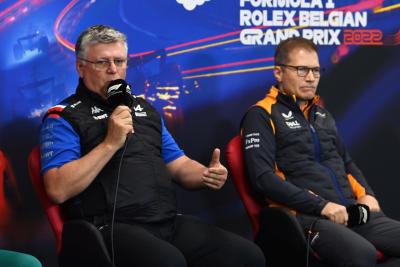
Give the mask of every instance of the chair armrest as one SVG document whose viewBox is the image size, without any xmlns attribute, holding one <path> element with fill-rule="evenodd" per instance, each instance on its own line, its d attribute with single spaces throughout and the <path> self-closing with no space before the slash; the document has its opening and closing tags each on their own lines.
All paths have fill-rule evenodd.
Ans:
<svg viewBox="0 0 400 267">
<path fill-rule="evenodd" d="M 300 224 L 292 213 L 286 208 L 271 208 L 267 207 L 262 209 L 260 216 L 260 231 L 255 241 L 261 247 L 272 266 L 305 266 L 307 251 L 307 241 L 306 236 Z M 328 267 L 329 265 L 320 261 L 318 255 L 310 248 L 309 262 L 311 267 Z M 381 251 L 377 251 L 377 262 L 386 262 L 387 258 Z"/>
<path fill-rule="evenodd" d="M 72 220 L 64 223 L 62 235 L 62 245 L 61 252 L 59 256 L 59 261 L 60 267 L 74 266 L 79 267 L 81 266 L 112 267 L 111 259 L 102 236 L 98 229 L 92 224 L 84 220 Z"/>
<path fill-rule="evenodd" d="M 268 238 L 268 243 L 273 243 L 274 249 L 282 249 L 287 253 L 288 249 L 293 250 L 305 255 L 307 242 L 303 231 L 299 223 L 295 217 L 288 209 L 284 208 L 271 208 L 267 207 L 262 210 L 260 214 L 260 234 L 258 235 L 258 239 Z"/>
<path fill-rule="evenodd" d="M 267 207 L 262 209 L 260 216 L 260 231 L 255 240 L 257 244 L 261 247 L 272 266 L 305 266 L 307 253 L 307 242 L 306 237 L 300 224 L 292 213 L 286 208 L 271 208 Z M 316 258 L 312 249 L 310 247 L 310 251 L 309 259 L 311 266 L 328 266 L 321 262 Z"/>
</svg>

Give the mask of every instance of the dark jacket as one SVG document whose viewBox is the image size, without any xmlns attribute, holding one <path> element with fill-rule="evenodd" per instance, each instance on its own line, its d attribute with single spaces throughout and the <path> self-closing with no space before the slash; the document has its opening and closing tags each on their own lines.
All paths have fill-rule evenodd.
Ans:
<svg viewBox="0 0 400 267">
<path fill-rule="evenodd" d="M 243 148 L 247 173 L 254 189 L 266 197 L 268 202 L 272 202 L 289 207 L 302 213 L 319 215 L 328 200 L 346 206 L 356 203 L 356 199 L 366 194 L 374 195 L 363 175 L 351 159 L 338 135 L 334 120 L 330 113 L 318 104 L 318 96 L 312 100 L 304 111 L 301 111 L 294 97 L 283 94 L 273 86 L 265 98 L 249 109 L 242 121 L 242 128 Z"/>
</svg>

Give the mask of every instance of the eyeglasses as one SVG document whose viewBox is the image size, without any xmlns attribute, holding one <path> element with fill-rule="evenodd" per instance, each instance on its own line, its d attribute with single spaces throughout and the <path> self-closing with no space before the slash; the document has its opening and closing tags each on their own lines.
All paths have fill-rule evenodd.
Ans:
<svg viewBox="0 0 400 267">
<path fill-rule="evenodd" d="M 299 77 L 305 77 L 309 74 L 310 70 L 315 78 L 319 78 L 324 69 L 319 67 L 314 67 L 312 68 L 304 66 L 295 66 L 283 64 L 276 64 L 277 66 L 281 66 L 291 68 L 296 70 Z"/>
<path fill-rule="evenodd" d="M 93 64 L 94 69 L 102 71 L 110 68 L 112 63 L 118 68 L 126 68 L 127 66 L 127 59 L 122 59 L 118 58 L 111 60 L 113 61 L 108 60 L 104 60 L 92 61 L 86 59 L 80 58 L 78 59 L 92 64 Z"/>
</svg>

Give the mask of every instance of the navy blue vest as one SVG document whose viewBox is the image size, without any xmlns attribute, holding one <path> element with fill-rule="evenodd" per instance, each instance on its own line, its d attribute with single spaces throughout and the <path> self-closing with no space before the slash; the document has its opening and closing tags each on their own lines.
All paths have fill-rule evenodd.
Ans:
<svg viewBox="0 0 400 267">
<path fill-rule="evenodd" d="M 141 98 L 133 97 L 132 112 L 133 126 L 135 130 L 134 134 L 129 135 L 127 147 L 122 163 L 117 201 L 116 220 L 121 222 L 132 223 L 145 223 L 166 221 L 176 215 L 176 201 L 174 185 L 161 155 L 162 137 L 162 128 L 161 117 L 154 107 Z M 81 151 L 82 157 L 103 141 L 107 133 L 108 119 L 112 112 L 111 107 L 98 95 L 90 91 L 80 82 L 75 94 L 62 101 L 68 105 L 59 115 L 70 123 L 80 137 Z M 105 216 L 110 218 L 114 202 L 117 174 L 122 152 L 122 147 L 111 159 L 87 189 L 63 203 L 61 207 L 65 219 L 86 218 L 91 218 L 95 216 Z"/>
</svg>

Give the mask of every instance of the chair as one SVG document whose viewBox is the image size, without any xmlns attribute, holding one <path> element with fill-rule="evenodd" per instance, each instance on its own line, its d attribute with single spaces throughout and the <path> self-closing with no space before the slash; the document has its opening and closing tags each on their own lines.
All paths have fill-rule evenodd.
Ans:
<svg viewBox="0 0 400 267">
<path fill-rule="evenodd" d="M 55 235 L 57 246 L 58 259 L 60 267 L 66 267 L 75 266 L 84 267 L 90 266 L 113 267 L 104 241 L 98 229 L 92 224 L 83 220 L 77 220 L 65 222 L 61 214 L 60 207 L 49 199 L 45 190 L 42 178 L 40 174 L 40 152 L 39 147 L 35 147 L 28 156 L 28 168 L 32 183 L 41 204 L 45 211 L 46 215 Z"/>
<path fill-rule="evenodd" d="M 13 169 L 9 160 L 4 152 L 0 149 L 0 227 L 4 227 L 9 224 L 12 220 L 12 204 L 17 205 L 21 204 L 21 197 L 19 192 L 15 175 Z"/>
<path fill-rule="evenodd" d="M 242 150 L 242 143 L 241 136 L 238 135 L 231 139 L 226 148 L 226 159 L 233 181 L 246 210 L 251 222 L 255 241 L 262 248 L 267 260 L 268 266 L 306 266 L 307 246 L 307 242 L 306 237 L 298 221 L 288 209 L 282 208 L 274 208 L 264 207 L 262 197 L 252 191 L 246 175 Z M 320 261 L 317 254 L 310 248 L 309 261 L 309 266 L 317 267 L 328 266 Z M 385 256 L 379 251 L 377 251 L 377 261 L 385 261 Z"/>
</svg>

